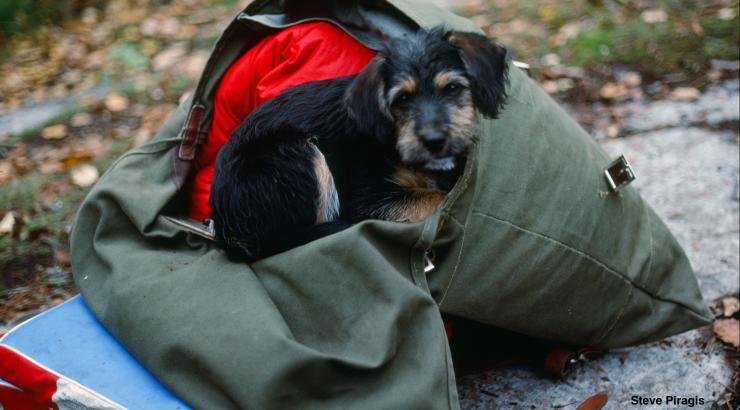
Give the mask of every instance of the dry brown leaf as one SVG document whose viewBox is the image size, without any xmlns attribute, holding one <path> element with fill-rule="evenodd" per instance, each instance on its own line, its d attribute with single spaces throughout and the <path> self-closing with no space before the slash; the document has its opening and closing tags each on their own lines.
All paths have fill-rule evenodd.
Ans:
<svg viewBox="0 0 740 410">
<path fill-rule="evenodd" d="M 39 167 L 39 171 L 44 175 L 49 175 L 58 173 L 63 171 L 64 167 L 62 163 L 55 161 L 49 161 L 40 163 Z"/>
<path fill-rule="evenodd" d="M 87 187 L 93 185 L 97 181 L 99 177 L 99 173 L 97 169 L 91 165 L 87 164 L 79 167 L 71 171 L 71 178 L 73 183 L 78 186 L 83 187 Z"/>
<path fill-rule="evenodd" d="M 182 62 L 187 53 L 187 46 L 183 43 L 179 43 L 162 51 L 155 56 L 152 61 L 152 66 L 155 71 L 161 71 L 172 67 Z"/>
<path fill-rule="evenodd" d="M 13 232 L 16 224 L 16 213 L 12 211 L 6 213 L 0 222 L 0 235 L 9 234 Z"/>
<path fill-rule="evenodd" d="M 727 7 L 720 9 L 718 12 L 718 18 L 724 20 L 732 20 L 737 16 L 737 12 L 735 8 L 731 7 Z"/>
<path fill-rule="evenodd" d="M 633 88 L 639 86 L 642 82 L 642 76 L 637 72 L 631 71 L 625 73 L 622 78 L 622 82 L 629 87 Z"/>
<path fill-rule="evenodd" d="M 715 321 L 713 327 L 713 331 L 720 340 L 737 348 L 740 347 L 740 321 L 731 317 L 730 319 L 723 319 Z"/>
<path fill-rule="evenodd" d="M 619 136 L 620 132 L 620 128 L 616 125 L 613 124 L 608 126 L 605 132 L 608 138 L 616 138 Z"/>
<path fill-rule="evenodd" d="M 555 66 L 560 64 L 561 60 L 559 55 L 554 53 L 549 53 L 545 55 L 541 58 L 541 62 L 543 66 Z"/>
<path fill-rule="evenodd" d="M 92 124 L 93 120 L 91 115 L 87 113 L 78 113 L 73 116 L 70 120 L 70 125 L 74 127 L 79 127 L 86 126 Z"/>
<path fill-rule="evenodd" d="M 112 112 L 119 112 L 125 110 L 129 105 L 129 101 L 127 97 L 119 93 L 113 93 L 109 94 L 105 97 L 104 104 L 106 109 Z"/>
<path fill-rule="evenodd" d="M 12 176 L 13 168 L 12 164 L 8 161 L 0 161 L 0 185 L 2 185 L 6 183 L 10 180 Z"/>
<path fill-rule="evenodd" d="M 62 124 L 59 124 L 47 127 L 42 130 L 42 138 L 49 140 L 61 139 L 67 136 L 67 129 L 66 125 Z"/>
<path fill-rule="evenodd" d="M 602 87 L 599 92 L 600 96 L 605 99 L 614 99 L 616 100 L 626 96 L 628 90 L 627 89 L 624 84 L 613 83 L 609 82 Z"/>
<path fill-rule="evenodd" d="M 663 22 L 667 21 L 668 15 L 666 11 L 662 9 L 649 9 L 641 12 L 641 17 L 644 22 L 651 24 Z"/>
<path fill-rule="evenodd" d="M 59 249 L 61 250 L 55 250 L 54 253 L 54 257 L 57 263 L 61 264 L 62 265 L 69 265 L 71 262 L 71 257 L 69 251 Z"/>
<path fill-rule="evenodd" d="M 91 155 L 83 150 L 73 150 L 68 153 L 61 162 L 64 169 L 66 170 L 70 170 L 88 162 L 91 158 Z"/>
<path fill-rule="evenodd" d="M 681 100 L 692 101 L 698 99 L 700 93 L 698 89 L 691 87 L 678 87 L 671 92 L 669 98 L 673 100 Z"/>
<path fill-rule="evenodd" d="M 726 317 L 731 317 L 740 310 L 740 300 L 735 297 L 724 297 L 721 302 L 723 311 L 723 315 Z"/>
<path fill-rule="evenodd" d="M 200 75 L 207 61 L 209 56 L 208 52 L 202 51 L 204 52 L 197 52 L 190 55 L 185 59 L 181 68 L 185 75 L 192 79 L 197 79 Z"/>
<path fill-rule="evenodd" d="M 594 395 L 590 397 L 580 404 L 577 408 L 577 410 L 600 410 L 605 406 L 608 401 L 608 397 L 606 393 L 602 392 Z"/>
</svg>

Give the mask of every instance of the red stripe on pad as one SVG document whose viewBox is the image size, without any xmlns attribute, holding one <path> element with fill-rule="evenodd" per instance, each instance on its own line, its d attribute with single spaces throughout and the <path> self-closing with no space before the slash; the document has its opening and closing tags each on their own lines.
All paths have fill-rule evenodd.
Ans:
<svg viewBox="0 0 740 410">
<path fill-rule="evenodd" d="M 52 402 L 52 396 L 56 393 L 58 376 L 50 372 L 6 346 L 0 345 L 0 363 L 4 363 L 0 368 L 0 379 L 18 388 L 20 392 L 3 385 L 0 394 L 0 401 L 6 410 L 15 408 L 24 409 L 34 409 L 37 407 L 10 407 L 20 403 L 24 403 L 46 409 L 50 408 L 58 409 L 57 405 Z M 22 397 L 16 393 L 22 393 Z"/>
</svg>

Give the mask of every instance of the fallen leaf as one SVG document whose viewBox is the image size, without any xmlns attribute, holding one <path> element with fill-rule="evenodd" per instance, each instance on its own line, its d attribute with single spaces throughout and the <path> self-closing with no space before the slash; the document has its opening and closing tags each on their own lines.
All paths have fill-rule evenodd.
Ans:
<svg viewBox="0 0 740 410">
<path fill-rule="evenodd" d="M 554 81 L 546 81 L 541 84 L 541 85 L 544 91 L 550 94 L 556 93 L 558 90 L 558 86 L 556 82 Z"/>
<path fill-rule="evenodd" d="M 127 97 L 121 94 L 113 92 L 105 97 L 104 104 L 106 109 L 112 112 L 119 112 L 125 110 L 129 105 L 129 101 Z"/>
<path fill-rule="evenodd" d="M 731 317 L 740 310 L 740 300 L 735 297 L 724 297 L 721 302 L 723 311 L 723 315 L 726 317 Z"/>
<path fill-rule="evenodd" d="M 156 71 L 162 71 L 172 67 L 182 62 L 188 52 L 185 43 L 178 43 L 158 53 L 152 60 L 152 68 Z"/>
<path fill-rule="evenodd" d="M 620 84 L 608 82 L 600 89 L 599 94 L 602 98 L 607 99 L 612 99 L 617 100 L 627 95 L 627 89 L 624 84 Z"/>
<path fill-rule="evenodd" d="M 142 128 L 135 133 L 133 140 L 132 146 L 134 147 L 138 147 L 142 145 L 148 141 L 152 137 L 152 133 L 149 130 Z"/>
<path fill-rule="evenodd" d="M 641 17 L 644 22 L 651 24 L 658 23 L 667 21 L 668 15 L 666 11 L 662 9 L 647 9 L 641 13 Z"/>
<path fill-rule="evenodd" d="M 639 86 L 642 82 L 642 76 L 637 72 L 632 71 L 624 73 L 621 79 L 622 82 L 629 87 L 633 88 Z"/>
<path fill-rule="evenodd" d="M 47 127 L 42 130 L 42 138 L 49 140 L 60 139 L 66 137 L 67 133 L 67 129 L 66 125 L 62 124 L 58 124 L 51 126 Z"/>
<path fill-rule="evenodd" d="M 718 17 L 723 20 L 733 20 L 737 15 L 736 9 L 732 7 L 725 7 L 727 8 L 723 8 L 718 11 Z"/>
<path fill-rule="evenodd" d="M 57 161 L 49 161 L 39 164 L 39 171 L 44 175 L 48 175 L 55 174 L 61 172 L 64 168 L 63 164 Z"/>
<path fill-rule="evenodd" d="M 5 214 L 2 220 L 0 220 L 0 234 L 7 234 L 12 233 L 16 224 L 16 216 L 15 212 L 11 211 Z"/>
<path fill-rule="evenodd" d="M 541 58 L 541 61 L 544 66 L 554 66 L 559 65 L 561 61 L 560 56 L 554 53 L 548 53 Z"/>
<path fill-rule="evenodd" d="M 731 317 L 730 319 L 723 319 L 716 321 L 713 326 L 713 330 L 715 334 L 720 340 L 737 348 L 740 347 L 740 321 Z"/>
<path fill-rule="evenodd" d="M 13 166 L 9 161 L 0 161 L 0 185 L 2 185 L 6 183 L 10 180 L 12 176 Z"/>
<path fill-rule="evenodd" d="M 188 56 L 184 61 L 182 66 L 182 70 L 185 75 L 192 79 L 197 79 L 200 75 L 204 68 L 209 56 L 208 52 L 202 51 L 204 52 L 197 52 Z"/>
<path fill-rule="evenodd" d="M 607 137 L 612 138 L 616 138 L 620 135 L 620 130 L 618 126 L 611 124 L 613 125 L 608 126 L 606 130 L 606 133 Z"/>
<path fill-rule="evenodd" d="M 99 173 L 97 169 L 91 165 L 87 164 L 79 167 L 71 171 L 71 178 L 73 183 L 78 186 L 83 187 L 87 187 L 93 185 L 97 181 L 99 177 Z"/>
<path fill-rule="evenodd" d="M 92 124 L 93 120 L 91 115 L 87 113 L 78 113 L 73 116 L 70 120 L 70 125 L 74 127 L 79 127 L 86 126 Z"/>
<path fill-rule="evenodd" d="M 54 253 L 54 257 L 57 263 L 61 264 L 62 265 L 69 265 L 71 262 L 71 257 L 69 251 L 59 249 L 61 250 L 55 250 Z"/>
<path fill-rule="evenodd" d="M 577 410 L 600 410 L 605 406 L 608 401 L 608 397 L 606 393 L 602 392 L 594 395 L 590 397 L 580 404 L 577 408 Z"/>
<path fill-rule="evenodd" d="M 693 32 L 698 36 L 703 36 L 705 33 L 703 28 L 700 22 L 696 20 L 693 20 L 690 25 Z"/>
<path fill-rule="evenodd" d="M 698 99 L 700 93 L 698 89 L 691 87 L 679 87 L 674 89 L 669 96 L 670 99 L 675 100 L 679 100 L 692 101 Z"/>
</svg>

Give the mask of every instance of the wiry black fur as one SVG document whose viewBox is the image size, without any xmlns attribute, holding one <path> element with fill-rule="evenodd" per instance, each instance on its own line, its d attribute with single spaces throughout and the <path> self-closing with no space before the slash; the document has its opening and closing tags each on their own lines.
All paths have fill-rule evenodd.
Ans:
<svg viewBox="0 0 740 410">
<path fill-rule="evenodd" d="M 470 83 L 470 94 L 477 111 L 495 118 L 505 99 L 506 51 L 481 35 L 434 29 L 393 41 L 358 75 L 307 83 L 287 90 L 255 109 L 236 130 L 218 155 L 210 199 L 217 239 L 231 255 L 250 261 L 283 251 L 345 228 L 353 222 L 371 218 L 403 220 L 393 216 L 399 206 L 413 200 L 414 192 L 392 180 L 391 176 L 400 165 L 416 169 L 424 166 L 424 160 L 403 158 L 396 144 L 402 115 L 415 121 L 417 125 L 447 133 L 449 128 L 442 109 L 455 103 L 455 95 L 430 90 L 429 80 L 435 73 L 454 69 L 465 73 Z M 316 139 L 332 171 L 341 203 L 341 217 L 319 224 L 316 220 L 320 188 L 314 167 L 318 154 L 311 142 L 312 137 Z M 408 108 L 383 99 L 399 76 L 410 76 L 418 81 L 420 88 Z M 463 147 L 456 151 L 452 147 L 450 155 L 456 156 L 456 168 L 449 170 L 428 172 L 435 189 L 448 191 L 461 171 L 466 152 Z"/>
</svg>

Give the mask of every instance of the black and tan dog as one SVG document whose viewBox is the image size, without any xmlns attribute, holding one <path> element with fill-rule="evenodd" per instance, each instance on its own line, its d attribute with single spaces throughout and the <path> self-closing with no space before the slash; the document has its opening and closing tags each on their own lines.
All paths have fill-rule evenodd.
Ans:
<svg viewBox="0 0 740 410">
<path fill-rule="evenodd" d="M 482 35 L 434 29 L 391 41 L 359 75 L 308 83 L 289 89 L 257 108 L 235 131 L 218 156 L 210 199 L 217 239 L 233 255 L 246 260 L 255 260 L 299 245 L 345 228 L 352 223 L 367 219 L 379 219 L 411 223 L 421 221 L 433 212 L 456 181 L 462 170 L 468 150 L 478 136 L 476 112 L 495 119 L 504 102 L 506 78 L 506 50 Z"/>
</svg>

